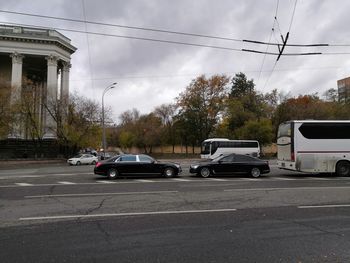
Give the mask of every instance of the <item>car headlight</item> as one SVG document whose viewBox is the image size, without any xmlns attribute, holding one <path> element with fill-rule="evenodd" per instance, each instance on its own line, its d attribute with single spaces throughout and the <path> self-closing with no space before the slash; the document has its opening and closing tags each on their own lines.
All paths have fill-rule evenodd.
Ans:
<svg viewBox="0 0 350 263">
<path fill-rule="evenodd" d="M 200 166 L 198 165 L 191 165 L 190 167 L 193 169 L 196 169 Z"/>
</svg>

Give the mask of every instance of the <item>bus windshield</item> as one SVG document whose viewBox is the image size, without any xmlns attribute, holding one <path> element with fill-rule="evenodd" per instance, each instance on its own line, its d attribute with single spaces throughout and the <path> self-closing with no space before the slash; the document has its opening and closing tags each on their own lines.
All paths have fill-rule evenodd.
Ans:
<svg viewBox="0 0 350 263">
<path fill-rule="evenodd" d="M 277 138 L 278 136 L 278 138 L 283 137 L 290 137 L 291 135 L 291 123 L 284 123 L 279 126 Z"/>
<path fill-rule="evenodd" d="M 203 142 L 202 145 L 201 150 L 201 154 L 210 154 L 210 144 L 212 143 L 208 142 Z"/>
</svg>

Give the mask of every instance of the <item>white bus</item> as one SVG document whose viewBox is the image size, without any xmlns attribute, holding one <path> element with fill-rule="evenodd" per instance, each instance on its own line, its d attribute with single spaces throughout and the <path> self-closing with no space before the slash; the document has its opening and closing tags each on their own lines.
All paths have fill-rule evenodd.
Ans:
<svg viewBox="0 0 350 263">
<path fill-rule="evenodd" d="M 340 176 L 350 176 L 350 121 L 340 120 L 329 121 L 327 120 L 297 120 L 290 121 L 280 124 L 277 136 L 277 164 L 279 168 L 303 172 L 320 173 L 335 173 Z"/>
<path fill-rule="evenodd" d="M 206 159 L 213 159 L 223 154 L 228 154 L 233 153 L 250 155 L 256 157 L 260 157 L 260 149 L 259 142 L 255 140 L 230 140 L 226 138 L 210 138 L 212 139 L 207 139 L 202 142 L 201 149 L 201 158 Z"/>
</svg>

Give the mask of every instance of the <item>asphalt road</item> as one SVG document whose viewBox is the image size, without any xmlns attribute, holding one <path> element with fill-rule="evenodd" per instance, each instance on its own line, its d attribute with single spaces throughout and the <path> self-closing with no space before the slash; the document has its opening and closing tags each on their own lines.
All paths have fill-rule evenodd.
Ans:
<svg viewBox="0 0 350 263">
<path fill-rule="evenodd" d="M 168 179 L 162 178 L 129 178 L 112 181 L 93 175 L 93 166 L 40 165 L 5 169 L 0 170 L 0 262 L 350 262 L 350 177 L 334 177 L 330 175 L 311 175 L 279 170 L 271 163 L 271 173 L 258 179 L 241 176 L 205 178 L 191 177 L 187 171 L 190 162 L 182 161 L 184 172 L 180 177 Z"/>
</svg>

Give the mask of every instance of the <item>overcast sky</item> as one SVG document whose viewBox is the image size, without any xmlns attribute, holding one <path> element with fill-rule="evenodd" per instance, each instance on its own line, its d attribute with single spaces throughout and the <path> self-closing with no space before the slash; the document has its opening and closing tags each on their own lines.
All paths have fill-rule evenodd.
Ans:
<svg viewBox="0 0 350 263">
<path fill-rule="evenodd" d="M 163 103 L 169 103 L 184 90 L 191 80 L 202 74 L 209 76 L 224 73 L 231 76 L 241 71 L 254 80 L 258 91 L 267 92 L 274 89 L 295 95 L 318 92 L 321 96 L 326 89 L 337 88 L 336 80 L 350 76 L 350 45 L 339 48 L 335 46 L 306 48 L 286 47 L 284 53 L 316 52 L 349 54 L 326 54 L 310 56 L 282 56 L 275 66 L 276 56 L 202 47 L 198 47 L 96 35 L 58 30 L 71 39 L 73 45 L 78 48 L 72 58 L 72 67 L 70 77 L 70 90 L 100 102 L 103 90 L 111 83 L 118 82 L 117 88 L 109 91 L 105 97 L 105 106 L 111 106 L 116 123 L 121 112 L 135 108 L 146 114 Z M 281 41 L 281 33 L 285 36 L 290 28 L 288 44 L 313 44 L 320 43 L 335 44 L 350 44 L 350 1 L 342 0 L 299 0 L 295 6 L 295 0 L 215 0 L 127 0 L 84 0 L 78 1 L 66 0 L 18 0 L 14 1 L 0 0 L 0 11 L 11 11 L 137 27 L 141 27 L 222 37 L 240 40 L 245 39 L 277 43 Z M 0 23 L 15 23 L 64 29 L 87 31 L 115 35 L 120 35 L 225 47 L 239 50 L 243 48 L 266 51 L 266 45 L 249 44 L 239 41 L 222 40 L 114 27 L 11 14 L 0 12 Z M 268 52 L 278 52 L 278 47 L 273 46 L 268 48 Z M 273 22 L 277 9 L 277 21 Z M 271 35 L 273 24 L 275 33 Z"/>
</svg>

